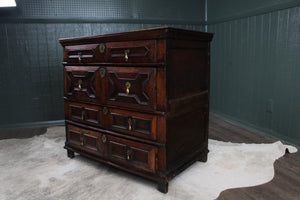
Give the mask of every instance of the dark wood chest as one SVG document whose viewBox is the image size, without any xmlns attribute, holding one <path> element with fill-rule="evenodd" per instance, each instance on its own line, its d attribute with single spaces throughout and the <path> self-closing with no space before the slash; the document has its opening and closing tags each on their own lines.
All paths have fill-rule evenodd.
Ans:
<svg viewBox="0 0 300 200">
<path fill-rule="evenodd" d="M 65 146 L 69 157 L 74 157 L 74 152 L 129 172 L 139 175 L 157 182 L 161 192 L 168 192 L 168 182 L 179 173 L 197 160 L 206 161 L 208 149 L 209 85 L 209 77 L 210 45 L 213 35 L 209 33 L 166 27 L 141 30 L 84 37 L 60 39 L 63 49 L 64 95 L 66 127 L 66 141 Z"/>
</svg>

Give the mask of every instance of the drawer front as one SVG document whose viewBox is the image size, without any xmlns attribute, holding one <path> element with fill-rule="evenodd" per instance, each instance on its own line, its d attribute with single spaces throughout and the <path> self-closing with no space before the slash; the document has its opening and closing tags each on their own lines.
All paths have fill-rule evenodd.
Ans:
<svg viewBox="0 0 300 200">
<path fill-rule="evenodd" d="M 68 124 L 67 127 L 67 143 L 68 145 L 81 150 L 89 152 L 94 154 L 103 155 L 105 151 L 105 145 L 101 142 L 100 137 L 101 139 L 102 134 L 97 132 L 92 131 L 77 127 Z"/>
<path fill-rule="evenodd" d="M 108 136 L 108 155 L 110 159 L 114 162 L 124 165 L 135 168 L 139 170 L 155 173 L 156 169 L 155 168 L 155 156 L 157 149 L 157 147 L 127 140 L 111 136 Z"/>
<path fill-rule="evenodd" d="M 77 103 L 65 102 L 65 118 L 69 120 L 75 121 L 86 124 L 100 127 L 104 127 L 106 119 L 103 110 L 108 109 L 106 108 L 104 109 L 103 107 L 90 105 Z"/>
<path fill-rule="evenodd" d="M 140 68 L 128 67 L 124 68 L 120 67 L 107 67 L 107 87 L 106 98 L 107 104 L 115 105 L 119 106 L 137 108 L 150 110 L 154 110 L 156 105 L 156 68 Z"/>
<path fill-rule="evenodd" d="M 149 40 L 145 41 L 140 41 L 122 42 L 118 42 L 106 43 L 107 51 L 106 50 L 107 59 L 109 62 L 122 63 L 135 63 L 139 62 L 146 63 L 151 63 L 155 62 L 155 57 L 156 53 L 155 46 L 155 41 L 153 40 Z"/>
<path fill-rule="evenodd" d="M 99 103 L 100 103 L 101 89 L 101 84 L 99 84 L 99 67 L 90 67 L 88 66 L 84 67 L 78 66 L 80 67 L 70 66 L 65 66 L 64 69 L 64 96 L 71 100 L 76 101 Z"/>
<path fill-rule="evenodd" d="M 110 129 L 130 135 L 131 135 L 143 138 L 154 140 L 157 138 L 156 133 L 157 117 L 154 115 L 147 114 L 135 112 L 131 112 L 123 110 L 115 109 L 110 109 Z"/>
<path fill-rule="evenodd" d="M 72 63 L 84 63 L 99 62 L 103 62 L 105 59 L 105 45 L 103 44 L 87 44 L 83 45 L 79 45 L 65 46 L 64 49 L 64 55 L 63 59 L 65 62 Z"/>
</svg>

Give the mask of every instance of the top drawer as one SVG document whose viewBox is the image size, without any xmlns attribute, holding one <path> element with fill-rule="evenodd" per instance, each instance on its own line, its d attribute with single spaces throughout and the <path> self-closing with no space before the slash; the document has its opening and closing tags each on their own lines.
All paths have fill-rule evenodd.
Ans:
<svg viewBox="0 0 300 200">
<path fill-rule="evenodd" d="M 106 53 L 108 62 L 119 63 L 135 63 L 139 62 L 146 63 L 151 63 L 155 62 L 155 42 L 154 40 L 151 40 L 147 41 L 142 41 L 120 42 L 116 42 L 108 43 L 106 44 L 107 48 L 107 49 Z"/>
<path fill-rule="evenodd" d="M 104 50 L 102 49 L 104 44 L 86 44 L 84 45 L 79 45 L 67 46 L 64 48 L 64 52 L 63 57 L 64 61 L 70 63 L 84 63 L 101 62 L 105 61 L 105 57 Z"/>
<path fill-rule="evenodd" d="M 73 63 L 152 63 L 156 62 L 156 55 L 155 40 L 148 40 L 146 41 L 141 41 L 119 42 L 115 42 L 95 44 L 74 45 L 70 46 L 65 46 L 64 51 L 64 62 Z"/>
</svg>

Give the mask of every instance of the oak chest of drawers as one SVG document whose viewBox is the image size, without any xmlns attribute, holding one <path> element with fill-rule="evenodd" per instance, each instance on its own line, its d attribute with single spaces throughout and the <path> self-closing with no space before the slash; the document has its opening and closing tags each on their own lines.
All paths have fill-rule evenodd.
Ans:
<svg viewBox="0 0 300 200">
<path fill-rule="evenodd" d="M 64 98 L 65 102 L 66 138 L 65 147 L 70 158 L 74 157 L 74 152 L 140 176 L 156 181 L 161 192 L 167 192 L 169 181 L 180 172 L 196 161 L 206 161 L 208 149 L 209 85 L 209 75 L 210 45 L 213 35 L 209 33 L 199 32 L 167 27 L 74 38 L 60 39 L 63 49 Z"/>
</svg>

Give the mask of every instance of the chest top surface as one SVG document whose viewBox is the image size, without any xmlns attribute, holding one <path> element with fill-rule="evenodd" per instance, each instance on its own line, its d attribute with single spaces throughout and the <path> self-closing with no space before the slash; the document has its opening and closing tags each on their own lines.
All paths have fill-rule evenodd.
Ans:
<svg viewBox="0 0 300 200">
<path fill-rule="evenodd" d="M 59 40 L 62 46 L 80 44 L 84 43 L 107 42 L 127 41 L 138 40 L 164 39 L 175 39 L 186 40 L 205 41 L 210 42 L 214 34 L 205 32 L 190 30 L 183 29 L 171 27 L 166 26 L 166 27 L 153 28 L 137 30 L 122 32 L 118 32 L 106 34 L 79 37 L 63 38 Z"/>
</svg>

